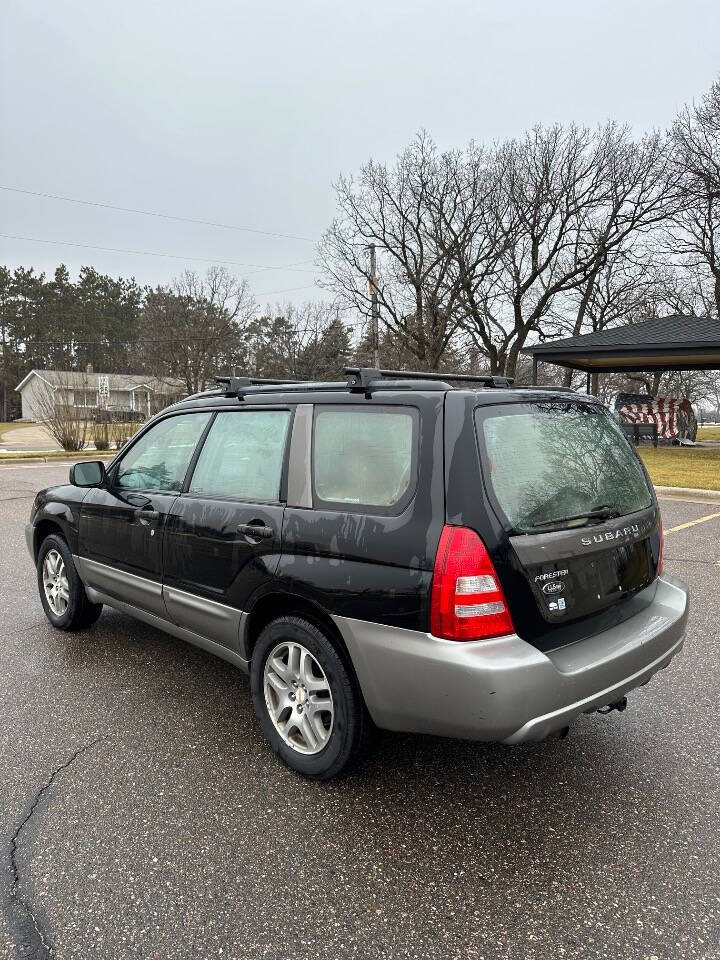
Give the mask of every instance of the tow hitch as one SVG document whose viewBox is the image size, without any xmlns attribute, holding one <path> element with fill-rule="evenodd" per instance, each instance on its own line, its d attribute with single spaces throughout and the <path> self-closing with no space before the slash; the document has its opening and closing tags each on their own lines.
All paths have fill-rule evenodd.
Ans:
<svg viewBox="0 0 720 960">
<path fill-rule="evenodd" d="M 597 710 L 596 712 L 601 714 L 606 715 L 615 710 L 622 713 L 627 707 L 627 697 L 622 697 L 621 699 Z"/>
</svg>

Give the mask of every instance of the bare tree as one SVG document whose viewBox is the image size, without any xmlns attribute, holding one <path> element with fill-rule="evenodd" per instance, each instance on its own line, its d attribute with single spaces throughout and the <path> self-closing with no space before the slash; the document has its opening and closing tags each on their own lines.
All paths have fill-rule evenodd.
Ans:
<svg viewBox="0 0 720 960">
<path fill-rule="evenodd" d="M 720 317 L 720 79 L 718 79 L 697 106 L 687 107 L 678 116 L 672 131 L 673 159 L 679 183 L 681 203 L 675 212 L 669 233 L 673 252 L 682 256 L 691 268 L 707 271 L 712 279 L 715 316 Z"/>
<path fill-rule="evenodd" d="M 491 168 L 482 149 L 471 147 L 467 154 L 454 153 L 440 154 L 428 135 L 422 132 L 397 159 L 393 168 L 371 161 L 363 166 L 357 179 L 342 176 L 335 187 L 340 212 L 323 239 L 319 253 L 325 270 L 324 286 L 334 292 L 342 303 L 351 306 L 368 319 L 371 307 L 368 245 L 375 244 L 379 249 L 380 268 L 377 285 L 381 321 L 423 368 L 436 370 L 463 317 L 461 302 L 477 279 L 491 271 L 503 246 L 500 234 L 505 225 L 495 217 L 497 206 L 486 202 L 494 187 Z"/>
<path fill-rule="evenodd" d="M 635 251 L 621 247 L 611 250 L 600 268 L 592 272 L 582 284 L 558 301 L 550 315 L 563 336 L 575 336 L 579 332 L 597 332 L 608 328 L 642 321 L 668 312 L 668 292 L 673 290 L 672 278 L 663 267 L 655 264 L 651 250 L 642 251 L 638 256 Z M 565 370 L 563 377 L 564 384 L 570 387 L 574 374 L 573 370 Z M 592 374 L 592 392 L 598 394 L 599 375 Z M 655 384 L 653 392 L 657 392 L 660 373 L 651 381 Z M 582 313 L 582 331 L 578 331 L 578 317 Z M 647 380 L 649 391 L 651 380 Z"/>
<path fill-rule="evenodd" d="M 720 420 L 720 372 L 716 371 L 707 371 L 705 375 L 706 377 L 706 397 L 710 404 L 713 416 L 716 421 Z"/>
<path fill-rule="evenodd" d="M 248 353 L 247 370 L 260 377 L 299 379 L 337 379 L 343 365 L 349 361 L 351 349 L 348 331 L 341 319 L 341 313 L 337 307 L 326 303 L 310 302 L 297 307 L 277 305 L 274 311 L 257 318 L 248 328 L 246 341 Z"/>
<path fill-rule="evenodd" d="M 78 381 L 78 374 L 59 374 L 53 384 L 38 379 L 33 401 L 37 415 L 51 435 L 64 450 L 70 452 L 82 450 L 88 441 L 91 414 L 84 405 L 80 405 L 75 402 L 77 393 L 84 397 L 88 392 L 87 380 L 83 377 Z"/>
<path fill-rule="evenodd" d="M 601 329 L 605 326 L 639 322 L 655 317 L 677 315 L 678 335 L 682 335 L 683 316 L 706 316 L 714 311 L 714 305 L 706 274 L 686 262 L 673 263 L 654 260 L 637 261 L 630 257 L 622 256 L 625 266 L 614 277 L 608 276 L 606 284 L 600 284 L 590 314 L 592 329 Z M 712 399 L 714 382 L 717 376 L 714 372 L 691 370 L 677 376 L 672 372 L 627 373 L 625 379 L 641 384 L 650 395 L 682 396 L 694 402 L 705 399 Z M 601 326 L 597 326 L 597 300 L 599 302 Z M 597 387 L 597 376 L 593 381 Z M 656 250 L 650 256 L 658 255 Z"/>
<path fill-rule="evenodd" d="M 203 277 L 187 270 L 168 287 L 158 287 L 147 294 L 142 317 L 146 367 L 160 379 L 179 378 L 184 381 L 188 392 L 195 393 L 206 388 L 217 373 L 232 370 L 244 357 L 243 336 L 255 313 L 255 304 L 246 282 L 233 277 L 224 267 L 211 267 Z"/>
<path fill-rule="evenodd" d="M 555 306 L 572 291 L 584 290 L 577 302 L 572 334 L 582 330 L 588 305 L 608 257 L 632 244 L 636 239 L 662 221 L 673 201 L 666 148 L 663 139 L 656 133 L 635 143 L 626 129 L 611 124 L 594 132 L 574 127 L 536 128 L 521 140 L 510 142 L 501 147 L 507 201 L 502 201 L 512 238 L 501 257 L 501 269 L 489 276 L 478 294 L 478 308 L 473 312 L 470 331 L 489 351 L 492 372 L 515 373 L 519 352 L 533 331 L 541 336 L 553 330 L 551 320 Z"/>
<path fill-rule="evenodd" d="M 421 364 L 437 370 L 452 341 L 461 330 L 494 373 L 515 374 L 519 352 L 532 332 L 542 336 L 552 329 L 552 314 L 560 300 L 581 287 L 584 294 L 577 299 L 573 330 L 580 332 L 594 287 L 610 255 L 630 246 L 665 217 L 674 199 L 664 139 L 656 134 L 634 142 L 626 129 L 611 124 L 594 132 L 574 127 L 536 128 L 520 140 L 509 141 L 488 152 L 472 144 L 466 151 L 439 154 L 429 137 L 423 133 L 398 158 L 394 168 L 372 162 L 363 167 L 357 180 L 342 178 L 336 186 L 340 213 L 323 240 L 321 251 L 328 288 L 367 317 L 370 309 L 368 244 L 375 243 L 382 251 L 378 289 L 383 322 Z"/>
</svg>

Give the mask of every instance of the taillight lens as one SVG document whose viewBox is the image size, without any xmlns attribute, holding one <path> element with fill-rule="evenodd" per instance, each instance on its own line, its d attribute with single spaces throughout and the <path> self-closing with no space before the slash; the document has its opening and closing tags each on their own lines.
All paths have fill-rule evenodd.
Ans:
<svg viewBox="0 0 720 960">
<path fill-rule="evenodd" d="M 658 576 L 662 574 L 664 570 L 664 530 L 663 526 L 662 515 L 659 513 L 659 549 L 658 566 L 657 570 Z"/>
<path fill-rule="evenodd" d="M 436 557 L 432 584 L 430 625 L 432 635 L 451 640 L 465 640 L 486 639 L 512 633 L 514 629 L 504 594 L 491 559 L 483 542 L 475 531 L 465 527 L 446 525 L 442 531 Z"/>
</svg>

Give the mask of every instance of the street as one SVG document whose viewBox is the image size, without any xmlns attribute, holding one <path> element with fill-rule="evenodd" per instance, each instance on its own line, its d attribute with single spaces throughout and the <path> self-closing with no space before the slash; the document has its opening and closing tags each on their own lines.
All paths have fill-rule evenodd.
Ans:
<svg viewBox="0 0 720 960">
<path fill-rule="evenodd" d="M 345 779 L 324 785 L 304 781 L 274 760 L 254 719 L 247 678 L 220 660 L 107 608 L 94 628 L 75 635 L 54 631 L 44 617 L 23 532 L 36 489 L 65 480 L 67 464 L 0 464 L 1 577 L 0 710 L 0 842 L 3 888 L 0 957 L 131 958 L 334 960 L 338 958 L 468 958 L 472 960 L 590 958 L 718 960 L 720 949 L 720 638 L 717 622 L 720 587 L 720 504 L 663 500 L 667 570 L 689 583 L 692 607 L 685 651 L 646 687 L 631 694 L 625 714 L 583 716 L 567 738 L 514 748 L 381 733 L 371 757 Z"/>
</svg>

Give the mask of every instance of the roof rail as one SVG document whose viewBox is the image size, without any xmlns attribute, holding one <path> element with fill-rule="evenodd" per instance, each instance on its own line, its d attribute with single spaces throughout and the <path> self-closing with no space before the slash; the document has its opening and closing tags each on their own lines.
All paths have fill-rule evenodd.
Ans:
<svg viewBox="0 0 720 960">
<path fill-rule="evenodd" d="M 522 385 L 515 385 L 515 389 L 561 392 L 574 393 L 578 392 L 575 388 L 571 386 L 548 384 L 539 385 L 537 384 L 524 384 Z"/>
<path fill-rule="evenodd" d="M 484 386 L 500 388 L 507 388 L 512 386 L 513 380 L 504 376 L 488 375 L 472 375 L 448 372 L 438 373 L 358 367 L 345 367 L 344 372 L 348 377 L 348 387 L 351 391 L 360 392 L 365 392 L 372 384 L 385 378 L 404 380 L 444 381 L 451 380 L 470 383 L 477 383 Z"/>
</svg>

